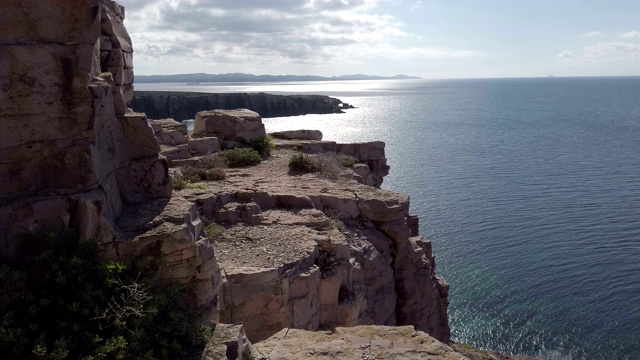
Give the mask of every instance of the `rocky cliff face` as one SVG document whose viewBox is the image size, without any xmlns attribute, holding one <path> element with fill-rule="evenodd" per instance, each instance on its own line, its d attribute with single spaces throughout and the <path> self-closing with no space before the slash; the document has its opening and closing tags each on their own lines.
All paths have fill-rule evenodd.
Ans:
<svg viewBox="0 0 640 360">
<path fill-rule="evenodd" d="M 169 173 L 179 174 L 180 168 L 169 169 L 158 140 L 177 148 L 165 149 L 164 154 L 186 151 L 193 166 L 202 161 L 198 153 L 216 152 L 221 147 L 215 135 L 192 140 L 181 125 L 168 120 L 150 123 L 145 115 L 126 108 L 133 92 L 132 46 L 123 23 L 124 9 L 111 0 L 42 1 L 0 2 L 0 89 L 0 155 L 0 252 L 14 260 L 37 248 L 31 237 L 36 230 L 75 228 L 82 237 L 99 237 L 106 258 L 159 257 L 165 262 L 162 277 L 190 285 L 192 301 L 207 310 L 209 320 L 226 323 L 243 322 L 250 340 L 263 340 L 287 327 L 310 330 L 367 324 L 390 325 L 412 325 L 445 342 L 450 339 L 446 313 L 448 284 L 434 273 L 435 265 L 430 242 L 417 234 L 417 218 L 409 214 L 409 197 L 377 188 L 388 171 L 383 143 L 344 144 L 315 140 L 279 140 L 279 150 L 258 166 L 228 170 L 225 181 L 203 182 L 173 193 Z M 331 171 L 315 174 L 293 174 L 286 166 L 291 155 L 299 150 L 320 158 Z M 351 155 L 360 163 L 349 169 L 329 164 L 339 155 Z M 204 224 L 224 228 L 217 237 L 203 231 Z"/>
<path fill-rule="evenodd" d="M 130 106 L 136 111 L 146 113 L 148 117 L 155 119 L 172 118 L 179 120 L 194 119 L 197 112 L 215 109 L 224 109 L 229 110 L 244 108 L 258 112 L 263 118 L 293 116 L 308 114 L 320 114 L 341 113 L 341 101 L 327 96 L 315 95 L 278 95 L 259 93 L 221 93 L 217 94 L 191 93 L 140 92 L 136 92 Z"/>
<path fill-rule="evenodd" d="M 39 228 L 59 229 L 74 225 L 83 236 L 101 235 L 105 240 L 112 236 L 114 223 L 124 206 L 160 197 L 170 197 L 171 189 L 167 174 L 167 162 L 158 157 L 158 146 L 143 114 L 130 113 L 125 105 L 131 99 L 133 78 L 131 41 L 123 25 L 124 10 L 112 1 L 64 1 L 22 1 L 18 7 L 12 2 L 0 2 L 2 17 L 0 24 L 0 79 L 1 155 L 3 160 L 0 166 L 0 216 L 1 252 L 12 257 L 19 256 L 25 249 L 29 235 Z"/>
<path fill-rule="evenodd" d="M 159 155 L 160 147 L 153 130 L 144 114 L 132 112 L 127 106 L 133 95 L 133 69 L 131 40 L 123 24 L 124 8 L 110 0 L 62 0 L 42 1 L 0 2 L 0 89 L 0 157 L 0 249 L 1 255 L 13 259 L 38 251 L 40 245 L 33 242 L 35 232 L 42 229 L 60 231 L 72 227 L 84 238 L 98 237 L 108 258 L 119 259 L 140 256 L 161 257 L 166 264 L 163 277 L 192 285 L 194 302 L 207 309 L 212 307 L 217 266 L 211 245 L 200 240 L 201 223 L 193 203 L 170 202 L 172 186 L 168 173 L 168 159 Z"/>
</svg>

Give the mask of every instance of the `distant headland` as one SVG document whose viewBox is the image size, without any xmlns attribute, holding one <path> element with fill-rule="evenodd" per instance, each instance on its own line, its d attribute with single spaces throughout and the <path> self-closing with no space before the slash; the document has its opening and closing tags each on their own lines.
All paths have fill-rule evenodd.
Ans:
<svg viewBox="0 0 640 360">
<path fill-rule="evenodd" d="M 212 74 L 200 73 L 194 73 L 192 74 L 154 75 L 136 75 L 136 82 L 141 83 L 185 83 L 194 84 L 202 82 L 277 82 L 300 81 L 335 81 L 358 80 L 391 80 L 422 79 L 419 77 L 405 75 L 383 76 L 357 74 L 326 77 L 313 75 L 257 75 L 241 73 Z"/>
</svg>

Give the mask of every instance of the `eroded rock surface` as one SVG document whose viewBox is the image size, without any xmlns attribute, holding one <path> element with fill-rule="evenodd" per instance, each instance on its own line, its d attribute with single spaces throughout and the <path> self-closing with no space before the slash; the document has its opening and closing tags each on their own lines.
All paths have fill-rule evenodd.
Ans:
<svg viewBox="0 0 640 360">
<path fill-rule="evenodd" d="M 35 243 L 33 234 L 40 230 L 61 231 L 73 227 L 82 238 L 98 237 L 107 258 L 118 259 L 153 256 L 162 259 L 166 265 L 161 275 L 165 279 L 190 284 L 192 303 L 207 309 L 210 320 L 217 320 L 216 297 L 221 280 L 213 248 L 201 235 L 202 223 L 193 203 L 180 198 L 171 198 L 172 189 L 166 157 L 160 156 L 161 146 L 158 141 L 186 147 L 186 128 L 169 120 L 150 124 L 145 114 L 132 112 L 127 106 L 133 95 L 133 69 L 131 40 L 124 26 L 124 8 L 111 0 L 0 2 L 0 129 L 0 224 L 0 254 L 12 260 L 43 250 L 44 244 Z"/>
<path fill-rule="evenodd" d="M 45 1 L 1 2 L 0 46 L 0 156 L 3 160 L 0 166 L 0 251 L 10 258 L 17 258 L 37 248 L 30 240 L 34 232 L 42 228 L 58 230 L 74 226 L 84 238 L 96 236 L 106 242 L 112 241 L 115 231 L 115 222 L 125 206 L 170 196 L 171 190 L 166 161 L 158 156 L 159 146 L 144 114 L 131 113 L 126 107 L 133 94 L 133 70 L 131 41 L 123 24 L 125 10 L 115 2 L 106 0 L 85 0 L 81 1 Z"/>
<path fill-rule="evenodd" d="M 216 222 L 223 230 L 213 241 L 222 275 L 218 303 L 221 323 L 243 322 L 248 339 L 259 342 L 286 327 L 310 330 L 365 324 L 413 325 L 439 339 L 449 341 L 449 331 L 446 314 L 448 285 L 435 275 L 430 242 L 411 233 L 416 219 L 409 215 L 409 197 L 359 183 L 350 176 L 352 169 L 337 167 L 333 173 L 296 174 L 288 171 L 288 160 L 296 152 L 285 148 L 278 150 L 258 166 L 228 170 L 226 180 L 199 184 L 198 188 L 184 189 L 175 194 L 199 206 L 204 223 Z"/>
<path fill-rule="evenodd" d="M 237 109 L 233 110 L 219 110 L 201 111 L 196 114 L 193 135 L 195 137 L 221 135 L 225 140 L 249 142 L 266 136 L 264 125 L 259 114 L 253 111 L 246 109 Z"/>
<path fill-rule="evenodd" d="M 150 257 L 163 259 L 162 279 L 189 284 L 192 303 L 205 309 L 211 322 L 244 323 L 237 348 L 246 348 L 242 342 L 263 340 L 288 328 L 312 330 L 361 325 L 411 325 L 444 342 L 450 339 L 446 313 L 448 284 L 437 276 L 430 242 L 417 235 L 417 218 L 409 214 L 409 197 L 378 188 L 388 171 L 383 143 L 341 144 L 322 140 L 314 133 L 301 140 L 277 140 L 280 149 L 258 166 L 227 170 L 226 180 L 195 184 L 173 193 L 167 163 L 190 162 L 197 166 L 197 155 L 218 151 L 221 141 L 241 143 L 265 136 L 259 114 L 248 110 L 202 112 L 194 132 L 198 139 L 188 137 L 183 125 L 171 120 L 148 122 L 146 115 L 127 109 L 133 90 L 132 43 L 123 24 L 124 9 L 111 0 L 83 0 L 79 1 L 0 2 L 0 12 L 7 20 L 0 23 L 0 155 L 4 159 L 0 166 L 0 252 L 15 259 L 36 248 L 31 235 L 39 229 L 61 230 L 74 227 L 82 237 L 99 237 L 107 259 Z M 321 173 L 299 174 L 288 170 L 289 157 L 300 150 L 322 158 L 324 165 Z M 364 334 L 342 330 L 347 350 L 367 339 L 377 339 L 372 329 Z M 329 105 L 324 98 L 317 98 L 308 108 L 321 111 Z M 404 351 L 399 346 L 379 346 L 391 357 Z M 340 165 L 339 155 L 356 159 L 351 169 Z M 207 226 L 215 223 L 224 229 L 219 235 L 207 234 Z M 439 348 L 437 355 L 449 356 L 447 348 Z M 404 354 L 420 354 L 418 347 Z"/>
<path fill-rule="evenodd" d="M 318 141 L 322 140 L 323 135 L 321 131 L 317 130 L 289 130 L 285 131 L 280 131 L 271 133 L 272 137 L 279 138 L 290 140 L 314 140 Z"/>
<path fill-rule="evenodd" d="M 282 360 L 305 359 L 361 359 L 365 360 L 382 359 L 389 359 L 406 360 L 410 359 L 449 360 L 469 360 L 464 356 L 456 352 L 452 348 L 421 331 L 416 331 L 410 326 L 395 327 L 379 326 L 358 326 L 354 327 L 340 327 L 332 331 L 325 331 L 311 332 L 298 329 L 284 329 L 268 339 L 254 344 L 255 350 L 250 354 L 256 359 Z"/>
</svg>

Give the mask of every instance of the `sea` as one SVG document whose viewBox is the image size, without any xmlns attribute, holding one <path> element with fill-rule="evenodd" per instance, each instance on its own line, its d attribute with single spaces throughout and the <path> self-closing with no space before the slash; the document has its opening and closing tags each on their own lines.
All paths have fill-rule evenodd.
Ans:
<svg viewBox="0 0 640 360">
<path fill-rule="evenodd" d="M 326 139 L 341 142 L 384 141 L 391 170 L 382 187 L 411 195 L 411 212 L 419 216 L 421 234 L 432 241 L 437 263 L 436 271 L 451 283 L 449 316 L 453 340 L 510 354 L 521 353 L 548 359 L 640 359 L 640 77 L 541 78 L 263 83 L 135 84 L 138 90 L 222 92 L 261 92 L 279 94 L 321 94 L 336 97 L 356 107 L 341 114 L 317 115 L 263 119 L 268 131 L 292 129 L 320 129 Z"/>
</svg>

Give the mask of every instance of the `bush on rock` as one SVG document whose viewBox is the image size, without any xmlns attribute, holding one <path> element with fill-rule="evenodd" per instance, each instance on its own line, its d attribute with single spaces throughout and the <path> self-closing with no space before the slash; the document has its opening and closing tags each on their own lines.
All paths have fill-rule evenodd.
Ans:
<svg viewBox="0 0 640 360">
<path fill-rule="evenodd" d="M 189 349 L 203 344 L 208 330 L 201 312 L 188 305 L 182 297 L 183 285 L 161 286 L 155 276 L 160 266 L 156 261 L 134 262 L 103 262 L 100 258 L 97 242 L 80 239 L 72 233 L 61 234 L 42 233 L 37 240 L 51 244 L 51 248 L 40 255 L 11 264 L 0 260 L 0 353 L 3 359 L 175 359 Z"/>
</svg>

